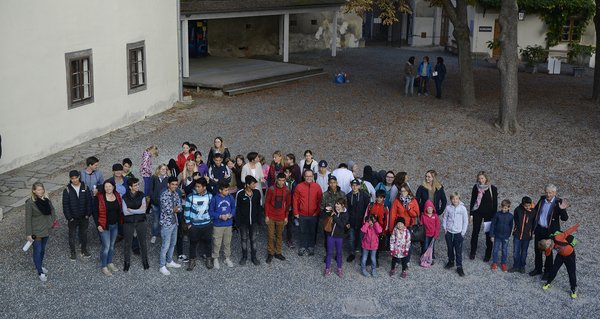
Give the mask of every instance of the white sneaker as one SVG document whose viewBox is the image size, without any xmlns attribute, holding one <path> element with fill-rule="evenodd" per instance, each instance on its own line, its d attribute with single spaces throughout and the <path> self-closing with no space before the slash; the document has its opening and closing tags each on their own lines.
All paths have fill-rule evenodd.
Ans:
<svg viewBox="0 0 600 319">
<path fill-rule="evenodd" d="M 43 274 L 48 274 L 48 270 L 44 267 L 42 267 L 42 270 Z"/>
<path fill-rule="evenodd" d="M 152 243 L 150 244 L 155 244 L 157 238 L 155 237 L 157 236 L 152 236 L 150 242 Z"/>
<path fill-rule="evenodd" d="M 166 276 L 167 276 L 171 274 L 169 270 L 164 266 L 160 268 L 159 271 L 162 274 Z"/>
<path fill-rule="evenodd" d="M 214 258 L 214 260 L 213 258 L 214 262 L 213 264 L 215 269 L 220 269 L 219 260 L 218 258 Z"/>
<path fill-rule="evenodd" d="M 189 258 L 185 255 L 179 255 L 178 257 L 178 261 L 181 263 L 185 263 L 189 262 Z"/>
<path fill-rule="evenodd" d="M 39 275 L 39 279 L 43 282 L 46 282 L 47 280 L 47 276 L 43 273 Z"/>
<path fill-rule="evenodd" d="M 231 267 L 230 268 L 234 266 L 233 262 L 228 258 L 226 258 L 224 262 L 227 266 L 227 267 Z"/>
<path fill-rule="evenodd" d="M 166 267 L 173 268 L 181 268 L 181 264 L 176 263 L 173 261 L 172 261 L 168 263 L 167 262 Z"/>
</svg>

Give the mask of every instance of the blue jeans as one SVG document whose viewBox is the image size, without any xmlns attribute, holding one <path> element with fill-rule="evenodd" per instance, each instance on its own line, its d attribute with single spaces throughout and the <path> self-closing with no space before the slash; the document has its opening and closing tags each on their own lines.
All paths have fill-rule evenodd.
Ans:
<svg viewBox="0 0 600 319">
<path fill-rule="evenodd" d="M 316 242 L 315 233 L 316 235 L 316 228 L 318 221 L 318 216 L 310 217 L 301 215 L 299 218 L 299 224 L 301 236 L 300 237 L 299 249 L 306 249 L 310 248 L 314 249 Z"/>
<path fill-rule="evenodd" d="M 427 76 L 421 76 L 419 82 L 418 93 L 421 94 L 428 94 L 429 91 L 428 88 L 429 77 Z"/>
<path fill-rule="evenodd" d="M 404 92 L 406 96 L 410 95 L 412 96 L 414 92 L 414 83 L 415 77 L 413 76 L 405 76 L 405 88 Z"/>
<path fill-rule="evenodd" d="M 172 262 L 173 254 L 177 239 L 177 231 L 178 225 L 174 224 L 169 226 L 163 226 L 161 229 L 161 236 L 162 242 L 160 256 L 160 267 L 164 266 L 168 263 Z"/>
<path fill-rule="evenodd" d="M 352 254 L 361 250 L 362 237 L 362 233 L 360 229 L 356 229 L 350 228 L 348 231 L 348 235 L 347 248 L 349 253 Z"/>
<path fill-rule="evenodd" d="M 152 236 L 159 236 L 161 233 L 160 219 L 160 215 L 161 209 L 160 211 L 160 206 L 158 205 L 151 204 L 151 209 L 153 218 L 151 232 L 152 232 Z"/>
<path fill-rule="evenodd" d="M 462 267 L 462 251 L 463 237 L 461 233 L 453 234 L 447 231 L 445 238 L 447 243 L 448 253 L 448 259 L 449 263 L 454 263 L 456 259 L 456 267 Z"/>
<path fill-rule="evenodd" d="M 498 255 L 500 247 L 501 247 L 502 251 L 501 264 L 506 264 L 507 260 L 508 250 L 508 239 L 504 239 L 494 238 L 494 243 L 492 255 L 492 262 L 497 264 L 498 260 Z"/>
<path fill-rule="evenodd" d="M 150 191 L 150 185 L 152 177 L 143 177 L 144 187 L 144 193 L 146 196 L 150 196 L 151 189 Z"/>
<path fill-rule="evenodd" d="M 112 224 L 108 225 L 108 229 L 104 229 L 104 231 L 100 233 L 100 239 L 102 245 L 100 255 L 101 266 L 102 268 L 106 267 L 109 263 L 112 263 L 114 252 L 114 246 L 118 233 L 118 224 Z"/>
<path fill-rule="evenodd" d="M 519 240 L 519 239 L 515 237 L 514 240 L 514 245 L 513 249 L 514 261 L 513 268 L 520 269 L 524 269 L 526 265 L 527 256 L 529 244 L 530 240 Z"/>
<path fill-rule="evenodd" d="M 371 267 L 372 271 L 376 269 L 377 265 L 376 260 L 376 254 L 377 250 L 368 250 L 363 248 L 362 250 L 361 265 L 361 269 L 363 272 L 366 271 L 366 265 L 367 257 L 369 254 L 371 262 Z"/>
<path fill-rule="evenodd" d="M 38 273 L 38 275 L 43 273 L 42 269 L 43 265 L 43 260 L 45 253 L 45 248 L 49 237 L 44 237 L 40 239 L 42 240 L 34 240 L 32 245 L 33 247 L 33 258 L 34 264 Z"/>
<path fill-rule="evenodd" d="M 430 237 L 426 236 L 423 244 L 422 247 L 421 255 L 423 255 L 429 247 L 434 238 L 435 237 Z M 434 244 L 432 251 L 432 259 L 435 259 L 435 241 Z"/>
</svg>

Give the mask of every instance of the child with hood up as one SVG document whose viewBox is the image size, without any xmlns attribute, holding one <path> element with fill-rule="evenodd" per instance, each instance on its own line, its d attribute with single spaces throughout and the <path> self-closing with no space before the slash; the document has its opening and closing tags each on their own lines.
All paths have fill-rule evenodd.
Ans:
<svg viewBox="0 0 600 319">
<path fill-rule="evenodd" d="M 371 214 L 361 228 L 361 232 L 363 233 L 362 244 L 361 273 L 366 277 L 368 276 L 366 269 L 367 256 L 370 256 L 371 264 L 371 274 L 374 278 L 376 275 L 376 269 L 377 265 L 376 256 L 377 250 L 379 246 L 379 235 L 382 231 L 382 228 L 377 219 L 377 215 Z"/>
<path fill-rule="evenodd" d="M 422 247 L 422 253 L 423 255 L 435 239 L 436 242 L 440 232 L 440 219 L 431 200 L 426 200 L 424 207 L 424 212 L 420 219 L 425 227 L 425 241 Z M 434 263 L 435 255 L 435 246 L 433 246 L 432 251 L 432 258 L 431 265 L 435 264 Z"/>
</svg>

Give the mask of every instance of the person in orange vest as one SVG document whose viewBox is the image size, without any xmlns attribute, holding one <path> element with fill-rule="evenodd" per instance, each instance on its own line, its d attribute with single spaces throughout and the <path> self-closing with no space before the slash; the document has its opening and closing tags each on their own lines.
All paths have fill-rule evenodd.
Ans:
<svg viewBox="0 0 600 319">
<path fill-rule="evenodd" d="M 551 286 L 551 284 L 564 262 L 567 269 L 571 290 L 570 296 L 574 299 L 577 298 L 576 289 L 577 285 L 576 278 L 576 255 L 573 247 L 577 244 L 577 240 L 573 237 L 572 233 L 578 229 L 579 223 L 562 232 L 558 231 L 551 235 L 552 242 L 546 241 L 545 245 L 546 245 L 544 253 L 547 257 L 551 254 L 553 249 L 557 251 L 556 257 L 549 277 L 547 281 L 543 286 L 543 290 L 548 290 Z"/>
</svg>

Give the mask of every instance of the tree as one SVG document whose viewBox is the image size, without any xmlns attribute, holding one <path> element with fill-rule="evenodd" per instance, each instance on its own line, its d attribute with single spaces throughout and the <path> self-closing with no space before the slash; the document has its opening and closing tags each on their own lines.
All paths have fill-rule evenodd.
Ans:
<svg viewBox="0 0 600 319">
<path fill-rule="evenodd" d="M 518 9 L 517 0 L 502 0 L 499 17 L 499 23 L 501 28 L 500 39 L 501 55 L 498 61 L 498 67 L 500 75 L 500 90 L 501 88 L 500 100 L 499 117 L 495 125 L 506 133 L 515 133 L 520 130 L 520 126 L 517 120 L 518 94 L 518 56 L 517 33 Z"/>
<path fill-rule="evenodd" d="M 471 53 L 470 31 L 468 26 L 467 5 L 474 4 L 474 0 L 456 0 L 456 5 L 454 5 L 452 0 L 431 0 L 432 5 L 442 6 L 446 11 L 450 20 L 454 26 L 453 35 L 456 40 L 458 48 L 459 65 L 460 71 L 460 96 L 461 106 L 465 107 L 469 107 L 474 105 L 476 101 L 475 96 L 475 91 Z"/>
<path fill-rule="evenodd" d="M 467 8 L 468 4 L 474 4 L 476 0 L 456 0 L 456 5 L 454 5 L 452 0 L 429 0 L 432 6 L 442 6 L 446 11 L 454 27 L 453 35 L 457 42 L 458 50 L 460 73 L 460 102 L 463 107 L 470 107 L 476 103 L 471 54 L 471 49 L 470 34 L 468 25 Z M 366 11 L 372 10 L 373 6 L 379 7 L 381 11 L 380 16 L 384 24 L 390 25 L 399 20 L 395 15 L 399 12 L 412 13 L 407 0 L 349 0 L 346 5 L 346 11 L 354 12 L 360 15 Z"/>
<path fill-rule="evenodd" d="M 598 104 L 600 101 L 600 0 L 595 0 L 595 14 L 594 18 L 596 37 L 595 57 L 594 80 L 593 85 L 592 100 Z"/>
</svg>

